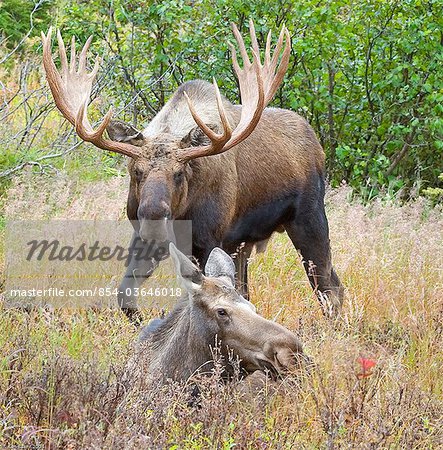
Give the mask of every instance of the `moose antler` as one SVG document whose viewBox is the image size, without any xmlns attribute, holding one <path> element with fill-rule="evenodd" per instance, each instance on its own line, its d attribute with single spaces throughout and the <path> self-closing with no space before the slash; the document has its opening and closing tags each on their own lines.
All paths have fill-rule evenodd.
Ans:
<svg viewBox="0 0 443 450">
<path fill-rule="evenodd" d="M 43 63 L 49 85 L 55 102 L 62 115 L 76 128 L 76 132 L 83 141 L 90 142 L 102 149 L 116 152 L 134 158 L 140 156 L 140 149 L 136 146 L 130 144 L 109 140 L 102 136 L 112 117 L 112 108 L 108 111 L 99 127 L 95 131 L 87 118 L 87 106 L 89 101 L 93 83 L 96 77 L 99 67 L 99 58 L 97 57 L 94 69 L 88 74 L 86 70 L 87 53 L 93 36 L 88 38 L 78 58 L 78 68 L 76 72 L 76 60 L 75 37 L 72 38 L 71 49 L 71 55 L 69 67 L 65 47 L 60 32 L 57 30 L 57 36 L 61 65 L 61 72 L 57 70 L 52 58 L 51 42 L 52 28 L 50 28 L 46 37 L 42 31 L 43 55 Z"/>
<path fill-rule="evenodd" d="M 180 155 L 181 160 L 186 161 L 201 157 L 223 153 L 246 139 L 253 131 L 257 125 L 266 106 L 271 101 L 283 79 L 288 66 L 290 51 L 290 38 L 288 30 L 283 25 L 272 59 L 270 54 L 271 38 L 271 31 L 268 32 L 263 66 L 260 60 L 260 52 L 253 23 L 250 19 L 250 32 L 252 44 L 253 63 L 250 62 L 244 42 L 235 24 L 232 25 L 233 32 L 239 47 L 243 62 L 243 69 L 239 68 L 235 48 L 230 44 L 233 66 L 239 82 L 242 106 L 241 117 L 237 126 L 233 132 L 226 118 L 226 114 L 218 87 L 215 79 L 213 80 L 218 108 L 223 129 L 223 134 L 218 134 L 208 127 L 198 115 L 191 99 L 184 93 L 192 116 L 197 124 L 210 140 L 211 145 L 187 148 Z M 286 42 L 279 65 L 278 62 L 284 38 Z"/>
</svg>

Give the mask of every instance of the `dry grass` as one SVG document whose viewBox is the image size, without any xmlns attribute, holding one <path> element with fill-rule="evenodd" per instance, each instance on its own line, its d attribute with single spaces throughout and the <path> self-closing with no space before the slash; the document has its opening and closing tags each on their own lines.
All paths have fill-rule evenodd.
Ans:
<svg viewBox="0 0 443 450">
<path fill-rule="evenodd" d="M 233 385 L 223 386 L 216 379 L 200 380 L 202 395 L 199 405 L 190 406 L 187 388 L 175 385 L 126 394 L 122 373 L 137 333 L 117 311 L 35 311 L 31 313 L 3 309 L 0 313 L 2 358 L 0 362 L 0 448 L 133 448 L 226 448 L 443 448 L 443 225 L 441 209 L 429 210 L 421 200 L 403 207 L 380 202 L 367 207 L 348 201 L 349 192 L 344 188 L 328 194 L 328 207 L 335 267 L 347 289 L 347 297 L 341 318 L 334 323 L 323 318 L 316 300 L 309 288 L 298 257 L 285 236 L 276 235 L 265 254 L 254 257 L 251 275 L 253 300 L 264 317 L 273 318 L 299 333 L 307 353 L 315 360 L 315 368 L 300 379 L 286 379 L 278 391 L 272 389 L 259 395 L 244 394 Z M 56 182 L 25 176 L 16 182 L 10 193 L 7 209 L 8 217 L 29 217 L 113 218 L 122 216 L 127 186 L 121 178 L 93 185 L 77 184 L 61 176 Z M 358 356 L 374 359 L 377 363 L 372 375 L 359 379 Z"/>
</svg>

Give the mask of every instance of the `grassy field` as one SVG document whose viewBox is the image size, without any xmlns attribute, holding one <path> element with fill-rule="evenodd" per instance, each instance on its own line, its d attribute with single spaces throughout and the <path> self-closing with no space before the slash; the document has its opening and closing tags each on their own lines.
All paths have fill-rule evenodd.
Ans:
<svg viewBox="0 0 443 450">
<path fill-rule="evenodd" d="M 151 448 L 188 449 L 273 448 L 378 448 L 443 449 L 443 222 L 441 209 L 431 209 L 421 199 L 405 206 L 380 201 L 366 207 L 350 200 L 349 190 L 345 187 L 328 193 L 327 200 L 334 264 L 347 290 L 342 316 L 334 322 L 325 319 L 309 287 L 298 256 L 285 235 L 275 235 L 265 254 L 254 256 L 251 276 L 253 301 L 262 315 L 276 320 L 297 333 L 315 364 L 312 371 L 296 378 L 289 378 L 254 395 L 244 392 L 234 384 L 222 385 L 215 379 L 201 380 L 202 394 L 199 405 L 189 406 L 185 387 L 177 385 L 167 386 L 161 390 L 126 393 L 121 378 L 138 332 L 117 310 L 50 311 L 40 310 L 28 313 L 0 308 L 0 448 L 130 449 Z M 9 189 L 5 205 L 5 218 L 123 218 L 127 182 L 121 176 L 102 181 L 80 182 L 62 172 L 56 177 L 37 177 L 29 173 L 17 178 Z M 363 378 L 359 357 L 377 362 L 371 374 Z"/>
</svg>

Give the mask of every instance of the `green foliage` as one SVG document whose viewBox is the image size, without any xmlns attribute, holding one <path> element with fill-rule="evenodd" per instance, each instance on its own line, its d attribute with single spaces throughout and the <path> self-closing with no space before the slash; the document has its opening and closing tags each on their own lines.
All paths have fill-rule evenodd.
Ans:
<svg viewBox="0 0 443 450">
<path fill-rule="evenodd" d="M 328 173 L 333 186 L 344 180 L 358 191 L 369 197 L 388 187 L 394 192 L 418 186 L 424 189 L 436 186 L 443 152 L 443 21 L 441 0 L 407 0 L 400 2 L 392 0 L 336 0 L 295 2 L 287 0 L 277 2 L 212 0 L 170 0 L 145 2 L 141 0 L 95 0 L 89 1 L 67 0 L 52 9 L 55 19 L 51 24 L 61 27 L 66 41 L 74 34 L 81 43 L 92 33 L 95 37 L 92 50 L 104 56 L 100 95 L 115 106 L 121 119 L 143 126 L 155 115 L 179 84 L 187 80 L 197 78 L 209 80 L 215 75 L 221 89 L 232 101 L 238 102 L 237 84 L 232 71 L 227 42 L 232 40 L 229 22 L 238 23 L 244 35 L 247 31 L 249 17 L 254 19 L 260 44 L 264 44 L 267 30 L 272 29 L 275 34 L 284 22 L 292 34 L 292 55 L 286 79 L 273 104 L 297 111 L 313 125 L 326 152 Z"/>
<path fill-rule="evenodd" d="M 15 47 L 26 34 L 30 31 L 31 27 L 34 27 L 35 33 L 45 29 L 51 18 L 50 12 L 52 5 L 56 2 L 53 0 L 37 0 L 33 1 L 27 0 L 0 0 L 0 37 L 6 40 L 6 46 L 11 49 Z"/>
<path fill-rule="evenodd" d="M 425 182 L 434 182 L 439 172 L 435 163 L 440 159 L 441 149 L 438 143 L 443 134 L 441 124 L 442 110 L 443 78 L 439 69 L 442 61 L 441 1 L 416 1 L 390 2 L 367 0 L 356 3 L 347 1 L 328 2 L 317 6 L 304 2 L 297 12 L 301 17 L 301 38 L 294 40 L 294 54 L 299 63 L 289 78 L 290 103 L 294 109 L 302 110 L 317 130 L 328 155 L 328 167 L 333 185 L 344 179 L 354 187 L 360 189 L 365 186 L 372 190 L 395 183 L 397 190 L 405 184 L 412 186 L 418 176 Z"/>
<path fill-rule="evenodd" d="M 439 183 L 441 187 L 438 186 L 434 187 L 430 187 L 426 189 L 423 191 L 424 195 L 431 199 L 432 203 L 436 204 L 443 201 L 443 173 L 441 173 L 438 178 L 439 179 Z"/>
</svg>

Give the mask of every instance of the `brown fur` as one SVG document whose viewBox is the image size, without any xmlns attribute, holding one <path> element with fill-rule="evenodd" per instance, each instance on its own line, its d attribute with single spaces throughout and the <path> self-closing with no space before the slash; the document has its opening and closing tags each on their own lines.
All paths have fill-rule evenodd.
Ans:
<svg viewBox="0 0 443 450">
<path fill-rule="evenodd" d="M 218 225 L 217 238 L 222 239 L 226 231 L 235 219 L 261 203 L 272 200 L 275 194 L 295 187 L 303 191 L 313 173 L 322 173 L 324 169 L 324 153 L 308 123 L 294 112 L 275 108 L 266 108 L 257 127 L 246 140 L 224 154 L 198 159 L 190 163 L 193 172 L 192 181 L 184 195 L 173 184 L 172 175 L 188 165 L 177 160 L 181 153 L 180 140 L 196 126 L 183 97 L 183 89 L 180 88 L 154 120 L 154 126 L 160 117 L 164 119 L 157 134 L 152 134 L 155 129 L 151 124 L 144 133 L 148 136 L 141 143 L 144 157 L 129 162 L 129 170 L 132 182 L 131 190 L 135 191 L 135 196 L 139 202 L 143 186 L 147 179 L 155 177 L 151 172 L 161 172 L 165 175 L 163 179 L 172 195 L 174 219 L 187 219 L 187 214 L 190 205 L 195 205 L 209 198 L 216 198 L 223 213 L 223 218 Z M 188 84 L 187 90 L 202 117 L 206 116 L 209 123 L 220 125 L 217 109 L 206 110 L 207 105 L 216 105 L 213 86 L 203 81 L 198 80 Z M 235 127 L 240 117 L 241 107 L 233 105 L 225 99 L 225 105 L 231 125 Z M 136 168 L 144 174 L 142 182 L 137 183 L 135 174 Z M 176 125 L 177 115 L 186 118 L 180 121 L 181 126 Z M 173 133 L 164 133 L 163 130 L 177 130 Z M 191 179 L 187 170 L 188 184 Z M 155 198 L 148 201 L 155 202 Z"/>
<path fill-rule="evenodd" d="M 294 112 L 275 108 L 266 108 L 256 128 L 246 140 L 226 153 L 196 160 L 189 164 L 198 174 L 192 178 L 192 184 L 187 197 L 187 204 L 194 204 L 204 197 L 215 195 L 223 200 L 222 208 L 226 219 L 220 226 L 219 235 L 222 236 L 234 218 L 263 202 L 271 200 L 275 194 L 293 187 L 294 183 L 300 190 L 304 189 L 313 172 L 322 173 L 324 169 L 324 153 L 311 128 L 306 121 Z M 147 172 L 154 167 L 167 172 L 174 172 L 180 169 L 181 165 L 175 158 L 180 155 L 179 140 L 174 134 L 160 133 L 154 136 L 148 135 L 142 148 L 148 160 L 131 162 L 129 169 L 132 176 L 135 167 L 143 167 Z M 187 89 L 199 113 L 205 118 L 204 110 L 208 104 L 215 104 L 215 97 L 212 85 L 203 81 L 196 81 L 192 90 Z M 187 106 L 181 97 L 183 91 L 179 89 L 165 107 L 165 122 L 163 126 L 167 129 L 174 129 L 175 123 L 168 127 L 168 120 L 176 120 L 166 113 L 171 109 L 189 119 L 190 114 Z M 241 107 L 233 105 L 226 101 L 225 106 L 232 127 L 238 123 Z M 218 110 L 206 112 L 207 122 L 219 125 Z M 191 131 L 195 124 L 189 120 L 189 128 L 179 127 L 175 134 Z M 186 207 L 173 217 L 180 220 L 186 213 Z M 170 189 L 174 189 L 169 177 Z"/>
</svg>

